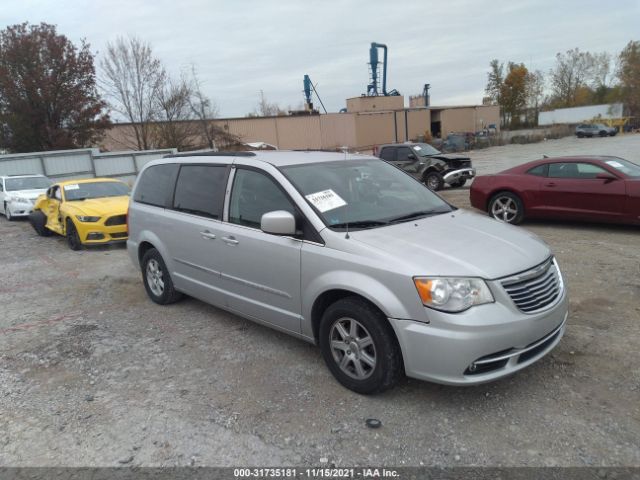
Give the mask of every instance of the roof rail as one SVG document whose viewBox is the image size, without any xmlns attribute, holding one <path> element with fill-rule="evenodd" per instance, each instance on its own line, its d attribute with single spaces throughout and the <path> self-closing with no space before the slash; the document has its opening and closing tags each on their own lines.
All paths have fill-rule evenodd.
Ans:
<svg viewBox="0 0 640 480">
<path fill-rule="evenodd" d="M 192 153 L 186 152 L 174 154 L 168 154 L 163 157 L 164 158 L 191 157 L 192 156 L 220 156 L 243 157 L 251 157 L 255 156 L 255 152 L 245 151 L 231 151 L 227 152 L 219 151 L 208 151 L 206 152 L 194 152 Z"/>
</svg>

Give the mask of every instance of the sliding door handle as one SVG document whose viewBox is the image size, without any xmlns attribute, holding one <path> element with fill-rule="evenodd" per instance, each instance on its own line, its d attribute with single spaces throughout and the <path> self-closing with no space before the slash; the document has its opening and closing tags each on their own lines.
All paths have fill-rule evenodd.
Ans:
<svg viewBox="0 0 640 480">
<path fill-rule="evenodd" d="M 222 237 L 222 240 L 226 243 L 230 245 L 235 245 L 239 244 L 239 241 L 235 239 L 236 238 L 232 236 L 228 236 L 226 237 Z"/>
</svg>

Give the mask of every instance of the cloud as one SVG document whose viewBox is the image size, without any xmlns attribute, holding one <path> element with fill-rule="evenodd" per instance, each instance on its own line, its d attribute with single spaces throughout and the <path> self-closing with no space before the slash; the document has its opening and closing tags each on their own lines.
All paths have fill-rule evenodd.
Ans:
<svg viewBox="0 0 640 480">
<path fill-rule="evenodd" d="M 233 2 L 197 0 L 94 0 L 90 2 L 78 0 L 3 0 L 0 27 L 25 21 L 53 23 L 75 42 L 85 37 L 99 56 L 108 42 L 120 36 L 135 35 L 149 42 L 172 74 L 177 75 L 195 65 L 207 94 L 219 104 L 221 116 L 242 116 L 254 109 L 261 89 L 269 101 L 296 107 L 302 100 L 302 78 L 305 73 L 310 75 L 329 110 L 336 111 L 345 106 L 344 99 L 365 93 L 368 82 L 368 51 L 370 42 L 386 43 L 389 48 L 388 86 L 408 95 L 420 93 L 425 83 L 430 83 L 433 104 L 480 103 L 483 93 L 489 61 L 493 58 L 516 61 L 546 72 L 552 66 L 555 53 L 576 47 L 586 50 L 618 52 L 637 34 L 637 19 L 640 13 L 640 2 L 623 2 L 602 8 L 602 1 L 584 0 L 554 1 L 550 0 L 492 1 L 451 0 L 446 2 L 358 0 L 347 1 L 333 0 L 237 0 Z"/>
</svg>

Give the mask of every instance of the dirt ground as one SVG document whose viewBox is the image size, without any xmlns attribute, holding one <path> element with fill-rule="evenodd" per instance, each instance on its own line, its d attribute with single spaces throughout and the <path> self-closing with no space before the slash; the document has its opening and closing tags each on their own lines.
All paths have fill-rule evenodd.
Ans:
<svg viewBox="0 0 640 480">
<path fill-rule="evenodd" d="M 522 226 L 543 238 L 555 251 L 569 288 L 571 308 L 566 335 L 555 351 L 535 365 L 507 379 L 479 387 L 453 388 L 408 379 L 388 393 L 367 398 L 345 390 L 331 377 L 315 347 L 192 299 L 165 308 L 148 301 L 139 276 L 122 247 L 71 252 L 62 238 L 38 238 L 27 222 L 0 222 L 0 466 L 342 465 L 640 466 L 640 228 L 577 224 L 527 223 Z M 613 153 L 639 160 L 640 135 L 611 138 L 577 140 L 571 138 L 530 145 L 497 147 L 472 154 L 481 174 L 539 157 L 539 153 Z M 442 194 L 457 206 L 468 208 L 468 189 L 447 190 Z M 380 418 L 383 427 L 375 430 L 365 426 L 365 418 Z"/>
</svg>

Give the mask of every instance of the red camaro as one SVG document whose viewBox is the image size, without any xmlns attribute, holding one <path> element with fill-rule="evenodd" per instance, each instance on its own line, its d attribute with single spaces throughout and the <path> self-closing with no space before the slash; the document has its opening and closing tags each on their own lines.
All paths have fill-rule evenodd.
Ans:
<svg viewBox="0 0 640 480">
<path fill-rule="evenodd" d="M 640 165 L 611 155 L 548 158 L 523 164 L 496 174 L 476 177 L 470 189 L 470 200 L 474 207 L 488 212 L 492 217 L 508 223 L 517 224 L 525 218 L 540 218 L 619 223 L 640 224 Z"/>
</svg>

